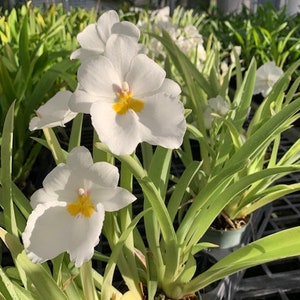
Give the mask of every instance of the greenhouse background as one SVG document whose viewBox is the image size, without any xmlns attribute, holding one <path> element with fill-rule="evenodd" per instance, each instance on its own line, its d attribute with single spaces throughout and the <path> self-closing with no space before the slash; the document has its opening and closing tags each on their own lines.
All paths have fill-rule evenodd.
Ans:
<svg viewBox="0 0 300 300">
<path fill-rule="evenodd" d="M 253 11 L 256 11 L 258 5 L 263 5 L 269 2 L 273 4 L 276 9 L 280 9 L 286 5 L 287 13 L 288 15 L 292 15 L 300 11 L 299 4 L 300 6 L 300 0 L 271 0 L 273 1 L 265 0 L 239 0 L 236 5 L 238 11 L 240 10 L 242 5 L 243 5 Z M 150 4 L 151 7 L 157 8 L 169 5 L 170 7 L 174 7 L 179 4 L 185 6 L 192 8 L 197 6 L 200 1 L 194 0 L 177 1 L 175 0 L 165 0 L 161 1 L 157 0 L 152 1 L 144 0 L 133 0 L 132 4 L 136 6 L 146 6 Z M 107 7 L 114 7 L 114 1 L 103 1 L 99 0 L 97 4 L 95 0 L 94 1 L 88 0 L 66 0 L 62 2 L 66 7 L 71 6 L 80 6 L 89 8 L 103 5 Z M 49 5 L 55 3 L 59 3 L 59 1 L 43 0 L 32 0 L 33 4 L 38 5 L 46 4 Z M 211 3 L 214 4 L 214 0 L 211 0 Z M 202 2 L 210 2 L 206 0 Z M 224 0 L 218 0 L 221 2 Z"/>
<path fill-rule="evenodd" d="M 138 19 L 141 8 L 153 10 L 170 7 L 171 16 L 175 10 L 175 20 L 179 21 L 183 11 L 177 10 L 179 5 L 188 11 L 185 20 L 192 20 L 200 29 L 197 38 L 201 43 L 214 44 L 209 37 L 212 32 L 220 42 L 219 48 L 224 51 L 220 65 L 220 77 L 208 76 L 211 81 L 217 78 L 221 82 L 226 82 L 227 62 L 234 62 L 237 56 L 241 57 L 240 76 L 253 64 L 252 57 L 257 58 L 257 67 L 273 59 L 284 71 L 292 66 L 300 57 L 300 0 L 228 0 L 179 0 L 133 0 L 128 2 L 119 0 L 112 1 L 106 0 L 32 0 L 31 5 L 42 10 L 25 10 L 26 3 L 13 0 L 0 0 L 0 5 L 5 8 L 22 7 L 23 11 L 18 15 L 14 10 L 10 21 L 14 28 L 9 32 L 2 16 L 0 36 L 1 55 L 0 74 L 7 76 L 0 79 L 0 100 L 8 100 L 1 103 L 2 122 L 9 107 L 8 103 L 14 101 L 15 92 L 21 96 L 18 105 L 24 101 L 34 98 L 35 104 L 42 103 L 61 88 L 76 89 L 76 67 L 72 67 L 68 52 L 75 50 L 78 46 L 75 32 L 80 30 L 89 23 L 89 17 L 96 19 L 94 11 L 85 13 L 85 9 L 100 12 L 121 7 L 126 8 L 125 15 L 130 21 Z M 204 294 L 203 300 L 300 300 L 300 255 L 267 263 L 238 272 L 219 281 L 211 293 Z M 258 210 L 253 216 L 253 227 L 248 227 L 242 241 L 242 245 L 280 231 L 300 225 L 300 191 L 286 195 Z M 17 184 L 27 198 L 37 188 L 42 187 L 42 179 L 56 164 L 43 147 L 32 148 L 26 153 L 26 146 L 42 140 L 42 134 L 34 132 L 34 139 L 30 138 L 30 134 L 24 135 L 28 140 L 15 144 L 20 147 L 16 152 L 16 170 L 23 162 L 27 169 L 31 168 L 32 174 L 27 170 L 10 176 L 15 176 Z M 277 142 L 278 159 L 282 158 L 294 144 L 299 157 L 300 122 L 297 118 L 293 128 L 284 132 Z M 88 148 L 93 150 L 94 130 L 89 118 L 83 119 L 81 143 Z M 299 65 L 291 77 L 290 90 L 285 90 L 289 99 L 299 98 L 300 72 Z M 280 178 L 277 183 L 282 186 L 287 185 L 300 184 L 300 176 L 298 172 Z M 175 155 L 174 163 L 170 168 L 175 179 L 182 177 L 184 164 L 179 158 Z M 230 254 L 235 248 L 222 250 L 210 248 L 206 251 L 214 259 L 218 261 Z M 64 149 L 69 141 L 71 126 L 66 125 L 65 129 L 55 131 Z M 228 97 L 233 97 L 235 88 L 243 80 L 233 76 L 233 80 L 228 79 Z M 143 210 L 143 194 L 138 186 L 137 203 L 133 206 L 137 213 Z M 105 254 L 110 252 L 110 244 L 103 238 L 96 250 Z M 253 111 L 265 100 L 262 95 L 253 94 Z M 24 127 L 23 123 L 22 108 L 16 112 L 17 129 Z M 2 258 L 3 269 L 12 261 L 6 248 Z M 105 263 L 96 261 L 95 266 L 104 273 Z M 28 188 L 24 187 L 28 174 L 33 175 Z M 14 273 L 8 273 L 7 277 L 1 273 L 0 280 L 15 277 Z M 31 152 L 37 160 L 24 163 Z M 176 77 L 181 75 L 174 68 L 167 71 Z M 249 109 L 246 123 L 251 121 L 254 113 Z M 163 64 L 165 57 L 161 53 L 155 58 Z M 44 92 L 42 98 L 35 89 L 36 85 Z M 23 76 L 28 70 L 33 73 L 23 80 Z M 30 26 L 26 27 L 27 19 L 23 16 L 30 17 Z M 25 226 L 26 211 L 23 218 L 21 226 Z M 40 57 L 31 61 L 28 55 Z M 38 61 L 37 65 L 28 68 L 29 64 Z M 157 49 L 146 39 L 153 51 Z M 50 13 L 47 17 L 47 8 L 52 6 Z M 241 54 L 236 54 L 239 48 L 243 47 Z M 26 116 L 32 116 L 37 107 Z M 37 24 L 33 23 L 37 11 Z M 0 188 L 2 188 L 1 173 L 0 168 Z M 193 12 L 200 13 L 193 19 Z M 273 103 L 268 104 L 272 113 Z M 254 19 L 257 13 L 262 19 Z M 203 65 L 204 59 L 199 64 L 200 69 Z M 17 22 L 20 15 L 23 22 Z M 49 32 L 46 24 L 51 24 Z M 72 8 L 84 8 L 77 11 Z M 9 82 L 8 89 L 3 88 Z M 25 51 L 23 57 L 20 49 Z M 16 135 L 16 139 L 24 137 Z M 266 160 L 270 158 L 266 152 Z M 210 11 L 211 7 L 218 9 Z M 188 9 L 193 9 L 190 15 Z M 214 20 L 216 15 L 220 20 Z"/>
<path fill-rule="evenodd" d="M 235 11 L 237 12 L 241 10 L 242 6 L 244 6 L 251 10 L 255 12 L 257 9 L 258 5 L 264 5 L 269 1 L 276 9 L 280 9 L 285 6 L 286 6 L 287 15 L 291 15 L 295 14 L 300 11 L 299 4 L 300 6 L 300 0 L 236 0 L 238 1 L 233 1 L 236 8 Z M 202 2 L 206 5 L 211 4 L 215 4 L 216 1 L 221 3 L 227 1 L 219 0 L 178 0 L 180 1 L 172 0 L 131 0 L 132 5 L 139 7 L 144 6 L 149 6 L 153 8 L 160 8 L 166 6 L 175 7 L 176 5 L 180 5 L 191 8 L 196 7 Z M 63 3 L 66 8 L 70 6 L 75 6 L 84 7 L 88 9 L 95 7 L 108 7 L 112 8 L 117 6 L 119 1 L 113 1 L 105 0 L 107 1 L 97 0 L 66 0 L 62 1 L 48 0 L 34 0 L 31 2 L 35 5 L 40 6 L 44 4 L 49 5 L 56 3 Z M 1 0 L 0 4 L 2 3 L 11 7 L 17 3 L 22 3 L 22 1 L 10 0 Z"/>
</svg>

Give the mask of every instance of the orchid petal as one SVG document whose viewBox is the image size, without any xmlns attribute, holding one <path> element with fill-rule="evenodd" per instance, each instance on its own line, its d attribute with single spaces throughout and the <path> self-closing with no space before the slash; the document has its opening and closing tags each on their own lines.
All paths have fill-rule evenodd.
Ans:
<svg viewBox="0 0 300 300">
<path fill-rule="evenodd" d="M 165 78 L 161 86 L 156 92 L 157 93 L 165 93 L 171 96 L 175 97 L 179 96 L 181 92 L 181 88 L 180 88 L 179 84 L 178 84 L 174 81 L 170 79 L 166 78 Z"/>
<path fill-rule="evenodd" d="M 92 104 L 92 103 L 102 100 L 100 99 L 102 98 L 97 95 L 92 95 L 87 92 L 81 88 L 79 84 L 76 90 L 72 95 L 69 101 L 69 106 L 72 111 L 76 112 L 80 112 L 88 114 L 90 113 L 90 108 Z"/>
<path fill-rule="evenodd" d="M 79 43 L 82 48 L 86 48 L 90 50 L 98 51 L 103 53 L 104 52 L 105 44 L 103 40 L 99 39 L 99 35 L 98 33 L 96 24 L 90 24 L 81 32 L 77 35 L 77 39 Z"/>
<path fill-rule="evenodd" d="M 119 22 L 119 17 L 116 11 L 112 10 L 109 10 L 100 16 L 97 22 L 97 29 L 100 39 L 106 43 L 106 42 L 111 34 L 112 29 L 113 25 Z"/>
<path fill-rule="evenodd" d="M 100 55 L 104 52 L 102 51 L 100 52 L 95 50 L 83 48 L 78 48 L 80 49 L 77 49 L 71 53 L 70 58 L 72 60 L 76 59 L 80 59 L 81 62 L 84 62 L 89 60 L 95 57 L 96 56 Z"/>
<path fill-rule="evenodd" d="M 70 170 L 74 170 L 76 171 L 81 170 L 85 168 L 88 168 L 93 165 L 93 160 L 90 151 L 86 148 L 82 146 L 81 146 L 74 148 L 68 155 L 66 162 L 67 165 Z"/>
<path fill-rule="evenodd" d="M 102 205 L 98 203 L 96 212 L 89 218 L 85 218 L 81 216 L 74 217 L 69 214 L 66 208 L 66 203 L 60 202 L 56 203 L 50 203 L 42 205 L 38 205 L 29 217 L 25 230 L 22 236 L 23 242 L 28 256 L 34 263 L 41 263 L 47 260 L 52 259 L 64 252 L 68 252 L 77 267 L 81 266 L 83 262 L 89 260 L 93 254 L 95 245 L 98 244 L 104 218 L 104 210 Z"/>
<path fill-rule="evenodd" d="M 134 151 L 136 147 L 141 141 L 137 125 L 138 119 L 136 115 L 133 111 L 129 110 L 125 115 L 118 115 L 112 108 L 112 104 L 100 102 L 97 102 L 92 105 L 91 109 L 92 123 L 101 141 L 106 144 L 113 153 L 119 155 L 130 154 Z"/>
<path fill-rule="evenodd" d="M 118 168 L 108 163 L 104 162 L 97 162 L 91 166 L 88 171 L 89 173 L 89 180 L 90 180 L 94 183 L 99 185 L 102 187 L 109 187 L 113 188 L 117 186 L 119 179 L 119 175 Z"/>
<path fill-rule="evenodd" d="M 45 190 L 47 191 L 51 191 L 56 192 L 60 190 L 63 190 L 70 177 L 70 171 L 66 166 L 65 164 L 60 164 L 57 166 L 49 173 L 48 174 L 43 181 L 43 185 Z"/>
<path fill-rule="evenodd" d="M 140 31 L 137 26 L 136 27 L 133 23 L 126 21 L 121 21 L 123 22 L 116 23 L 112 26 L 111 31 L 112 34 L 120 34 L 129 36 L 133 38 L 137 41 L 139 40 L 140 35 Z"/>
<path fill-rule="evenodd" d="M 107 189 L 101 188 L 100 187 L 97 191 L 97 188 L 91 190 L 91 198 L 92 202 L 96 203 L 100 202 L 104 207 L 105 211 L 114 212 L 112 211 L 117 211 L 125 207 L 130 204 L 137 199 L 136 198 L 136 197 L 128 191 L 122 188 L 118 187 L 117 187 L 113 189 L 105 188 Z M 94 200 L 93 195 L 97 195 Z"/>
<path fill-rule="evenodd" d="M 131 62 L 131 66 L 125 79 L 129 84 L 134 94 L 134 98 L 143 98 L 145 95 L 152 94 L 160 88 L 164 82 L 166 73 L 161 67 L 152 60 L 143 54 L 138 54 L 133 58 Z"/>
<path fill-rule="evenodd" d="M 69 232 L 72 225 L 72 218 L 68 213 L 66 209 L 66 203 L 60 202 L 61 203 L 52 202 L 51 203 L 38 205 L 28 218 L 26 227 L 22 235 L 23 242 L 28 256 L 34 263 L 41 263 L 47 260 L 55 257 L 61 253 L 65 252 L 70 242 L 70 237 Z"/>
<path fill-rule="evenodd" d="M 257 94 L 261 93 L 264 97 L 266 97 L 272 89 L 273 86 L 283 73 L 282 69 L 276 66 L 274 62 L 272 61 L 266 63 L 259 67 L 256 73 L 256 78 L 254 90 L 253 94 Z"/>
<path fill-rule="evenodd" d="M 106 49 L 104 54 L 112 63 L 117 73 L 119 74 L 123 82 L 130 66 L 130 62 L 132 61 L 133 57 L 137 55 L 139 50 L 139 45 L 133 38 L 123 35 L 112 34 L 107 41 Z"/>
<path fill-rule="evenodd" d="M 184 110 L 182 102 L 176 98 L 168 96 L 164 94 L 158 94 L 151 97 L 148 97 L 143 111 L 139 113 L 139 120 L 141 132 L 141 139 L 151 144 L 173 149 L 179 148 L 182 143 L 184 134 L 186 129 L 186 123 L 183 112 Z"/>
<path fill-rule="evenodd" d="M 42 204 L 59 201 L 57 200 L 59 196 L 55 193 L 51 193 L 53 192 L 48 193 L 45 189 L 39 189 L 33 193 L 30 199 L 30 204 L 33 209 L 34 209 L 38 206 L 36 205 Z"/>
<path fill-rule="evenodd" d="M 92 101 L 96 97 L 101 97 L 104 99 L 101 101 L 113 101 L 111 97 L 115 97 L 114 89 L 114 85 L 121 86 L 122 81 L 119 74 L 116 71 L 111 61 L 107 58 L 103 56 L 99 56 L 85 62 L 79 67 L 78 74 L 78 80 L 81 87 L 85 91 L 92 96 Z"/>
<path fill-rule="evenodd" d="M 72 94 L 70 91 L 59 91 L 55 96 L 50 99 L 43 105 L 38 108 L 37 112 L 37 116 L 32 119 L 29 125 L 29 129 L 32 130 L 54 127 L 59 126 L 64 126 L 68 122 L 72 120 L 78 113 L 71 112 L 68 106 L 69 100 Z"/>
<path fill-rule="evenodd" d="M 102 204 L 98 203 L 95 210 L 94 214 L 88 218 L 80 216 L 73 217 L 72 239 L 67 251 L 70 255 L 70 259 L 75 262 L 75 266 L 79 267 L 85 262 L 91 259 L 94 253 L 94 248 L 99 242 L 99 237 L 101 233 L 105 214 L 104 208 Z"/>
</svg>

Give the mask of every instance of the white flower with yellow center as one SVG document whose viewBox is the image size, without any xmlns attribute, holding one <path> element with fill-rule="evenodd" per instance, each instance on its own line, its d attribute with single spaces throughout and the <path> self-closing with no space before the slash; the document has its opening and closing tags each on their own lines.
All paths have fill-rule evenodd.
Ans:
<svg viewBox="0 0 300 300">
<path fill-rule="evenodd" d="M 272 89 L 273 86 L 283 74 L 283 70 L 281 68 L 277 67 L 273 61 L 266 63 L 257 69 L 256 76 L 256 78 L 254 90 L 254 94 L 258 94 L 260 93 L 265 97 L 269 94 Z"/>
<path fill-rule="evenodd" d="M 65 126 L 65 124 L 73 119 L 77 114 L 71 111 L 68 106 L 69 101 L 72 94 L 70 91 L 59 91 L 55 96 L 50 99 L 43 105 L 38 108 L 36 112 L 37 116 L 32 118 L 29 125 L 29 129 L 32 131 L 38 129 L 49 128 L 59 126 Z"/>
<path fill-rule="evenodd" d="M 178 148 L 181 144 L 186 127 L 183 104 L 178 98 L 181 90 L 178 84 L 171 80 L 166 78 L 166 73 L 159 65 L 145 55 L 138 53 L 137 43 L 133 43 L 131 38 L 121 35 L 112 35 L 107 42 L 104 55 L 85 62 L 80 67 L 78 73 L 79 84 L 69 103 L 71 110 L 79 112 L 91 113 L 92 123 L 101 141 L 105 143 L 113 153 L 118 155 L 131 154 L 139 143 L 144 141 L 154 145 L 158 145 L 168 148 Z"/>
<path fill-rule="evenodd" d="M 43 187 L 35 192 L 31 198 L 31 203 L 33 210 L 28 219 L 26 227 L 22 236 L 25 249 L 29 258 L 36 263 L 41 263 L 51 259 L 64 252 L 70 253 L 70 258 L 78 268 L 91 258 L 94 252 L 94 247 L 98 244 L 104 218 L 105 211 L 116 211 L 124 207 L 133 202 L 137 198 L 126 190 L 117 186 L 119 178 L 118 168 L 105 162 L 93 163 L 90 152 L 84 147 L 77 147 L 72 150 L 68 156 L 66 164 L 60 164 L 47 175 L 43 182 Z"/>
<path fill-rule="evenodd" d="M 98 20 L 96 24 L 91 24 L 87 26 L 84 30 L 77 35 L 77 39 L 81 47 L 73 52 L 71 55 L 71 59 L 79 59 L 82 61 L 96 55 L 103 54 L 105 47 L 107 41 L 111 34 L 123 34 L 131 37 L 134 41 L 138 41 L 140 36 L 140 32 L 137 26 L 132 23 L 125 21 L 120 22 L 117 12 L 113 10 L 109 10 L 101 15 Z"/>
</svg>

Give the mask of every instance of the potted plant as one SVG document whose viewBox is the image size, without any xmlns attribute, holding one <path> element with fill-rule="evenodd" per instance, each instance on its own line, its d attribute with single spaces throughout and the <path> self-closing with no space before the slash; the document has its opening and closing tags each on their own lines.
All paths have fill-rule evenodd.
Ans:
<svg viewBox="0 0 300 300">
<path fill-rule="evenodd" d="M 280 157 L 279 146 L 283 133 L 291 127 L 298 117 L 297 113 L 284 117 L 281 124 L 274 125 L 274 131 L 270 132 L 268 128 L 278 116 L 279 112 L 284 108 L 294 104 L 292 100 L 296 97 L 297 81 L 290 85 L 290 79 L 300 63 L 298 62 L 291 66 L 285 73 L 272 62 L 267 63 L 259 68 L 256 73 L 256 65 L 254 59 L 246 72 L 242 72 L 242 67 L 236 52 L 231 53 L 231 61 L 224 74 L 221 70 L 225 61 L 221 62 L 217 41 L 211 50 L 207 49 L 207 59 L 200 73 L 197 67 L 175 46 L 166 32 L 163 38 L 158 37 L 165 45 L 173 64 L 177 70 L 176 74 L 180 74 L 176 79 L 181 82 L 185 92 L 186 107 L 191 109 L 189 130 L 194 140 L 198 141 L 200 161 L 202 165 L 198 178 L 194 182 L 193 194 L 197 194 L 219 173 L 224 170 L 231 160 L 236 161 L 236 157 L 247 157 L 249 161 L 244 166 L 242 171 L 237 172 L 231 182 L 224 186 L 223 192 L 233 184 L 251 177 L 273 170 L 275 174 L 259 179 L 245 190 L 241 190 L 224 208 L 215 223 L 221 230 L 236 229 L 247 223 L 252 213 L 284 195 L 299 190 L 299 186 L 297 183 L 291 186 L 282 185 L 277 181 L 290 172 L 298 172 L 298 141 L 291 145 L 286 154 Z M 190 136 L 187 136 L 182 149 L 179 150 L 179 154 L 186 165 L 192 161 L 195 149 L 191 150 L 190 143 Z M 258 107 L 252 100 L 253 95 L 261 92 L 265 98 Z M 248 151 L 255 142 L 256 150 L 250 155 Z M 230 86 L 233 76 L 236 82 L 234 91 Z M 261 134 L 260 139 L 256 136 Z M 215 241 L 214 237 L 211 241 Z"/>
<path fill-rule="evenodd" d="M 0 237 L 10 250 L 14 263 L 10 272 L 1 272 L 1 291 L 6 298 L 17 297 L 24 299 L 48 298 L 55 299 L 157 299 L 197 299 L 198 291 L 212 283 L 242 269 L 283 257 L 299 255 L 300 241 L 295 237 L 300 231 L 297 227 L 265 237 L 233 252 L 202 273 L 197 273 L 196 255 L 204 249 L 216 245 L 201 242 L 202 237 L 214 220 L 228 204 L 253 184 L 282 172 L 289 172 L 299 169 L 298 165 L 266 169 L 235 181 L 237 175 L 242 173 L 250 159 L 255 156 L 261 143 L 265 144 L 265 133 L 269 137 L 282 130 L 291 122 L 290 117 L 298 113 L 300 99 L 295 99 L 267 121 L 263 132 L 258 128 L 249 138 L 210 179 L 205 182 L 191 201 L 186 201 L 194 182 L 203 172 L 198 161 L 192 161 L 186 167 L 178 182 L 171 184 L 171 167 L 174 150 L 180 147 L 186 127 L 197 137 L 197 128 L 186 124 L 185 119 L 190 111 L 184 111 L 182 102 L 178 100 L 181 89 L 173 80 L 165 78 L 166 72 L 143 53 L 143 48 L 138 43 L 139 32 L 133 24 L 119 21 L 118 15 L 112 11 L 102 14 L 97 24 L 90 25 L 78 38 L 81 48 L 72 54 L 73 58 L 80 58 L 81 64 L 78 73 L 78 87 L 74 93 L 61 91 L 37 111 L 37 115 L 32 122 L 32 129 L 43 129 L 44 138 L 35 140 L 50 149 L 58 165 L 44 178 L 43 187 L 32 194 L 30 206 L 26 198 L 14 184 L 11 178 L 14 105 L 8 112 L 4 126 L 1 150 L 1 196 L 4 213 L 4 226 L 0 231 Z M 80 144 L 82 112 L 91 114 L 95 133 L 95 145 L 92 153 Z M 67 150 L 62 149 L 52 127 L 65 124 L 70 118 L 70 110 L 78 113 L 73 122 L 69 146 Z M 135 201 L 133 179 L 137 181 L 143 193 L 143 210 L 135 215 L 130 204 Z M 101 230 L 109 243 L 112 253 L 98 253 L 93 250 L 98 241 Z M 117 267 L 127 288 L 123 291 L 113 285 L 113 276 Z M 93 259 L 105 262 L 104 274 L 100 274 L 92 266 Z M 135 149 L 141 141 L 142 157 L 137 156 Z M 178 56 L 181 65 L 185 65 L 185 58 Z M 142 230 L 137 224 L 143 222 Z M 187 209 L 181 214 L 183 205 Z M 51 260 L 51 268 L 46 262 Z M 22 233 L 22 242 L 18 239 Z"/>
</svg>

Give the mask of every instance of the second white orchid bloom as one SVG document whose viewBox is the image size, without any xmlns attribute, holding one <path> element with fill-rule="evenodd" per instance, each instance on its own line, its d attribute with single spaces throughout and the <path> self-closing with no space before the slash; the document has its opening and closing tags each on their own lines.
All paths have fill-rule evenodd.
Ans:
<svg viewBox="0 0 300 300">
<path fill-rule="evenodd" d="M 101 15 L 98 20 L 96 24 L 91 24 L 87 26 L 84 30 L 77 35 L 77 39 L 81 47 L 73 52 L 71 55 L 71 59 L 79 59 L 83 61 L 92 57 L 96 55 L 100 55 L 104 52 L 107 41 L 111 34 L 123 34 L 131 37 L 134 41 L 138 41 L 140 36 L 140 32 L 138 28 L 132 23 L 125 21 L 120 22 L 117 12 L 113 10 L 109 10 Z"/>
<path fill-rule="evenodd" d="M 130 37 L 114 34 L 108 39 L 104 55 L 85 62 L 80 67 L 78 73 L 79 84 L 70 101 L 70 107 L 73 111 L 90 113 L 92 117 L 92 123 L 101 141 L 105 143 L 113 153 L 118 155 L 131 154 L 140 142 L 144 141 L 154 145 L 158 145 L 168 148 L 177 148 L 181 145 L 186 128 L 183 104 L 178 98 L 181 90 L 178 84 L 171 80 L 166 78 L 166 73 L 159 65 L 145 55 L 138 52 L 139 48 L 137 43 L 133 43 Z"/>
<path fill-rule="evenodd" d="M 281 68 L 277 67 L 273 61 L 269 62 L 268 62 L 261 66 L 257 69 L 255 85 L 254 92 L 254 94 L 258 94 L 260 93 L 265 97 L 269 94 L 273 86 L 283 74 L 283 70 Z"/>
<path fill-rule="evenodd" d="M 36 116 L 31 119 L 29 126 L 29 128 L 31 131 L 39 129 L 48 128 L 59 126 L 63 126 L 74 118 L 78 114 L 71 111 L 68 106 L 69 101 L 72 94 L 70 91 L 59 91 L 57 94 L 47 101 L 44 105 L 40 106 L 36 112 Z"/>
<path fill-rule="evenodd" d="M 77 147 L 72 150 L 68 156 L 66 164 L 60 164 L 47 175 L 43 183 L 43 188 L 39 189 L 32 195 L 31 202 L 34 211 L 29 216 L 25 230 L 22 236 L 25 249 L 29 258 L 36 263 L 40 263 L 54 258 L 61 253 L 66 252 L 70 254 L 70 259 L 75 262 L 75 266 L 79 267 L 93 256 L 94 248 L 98 243 L 105 215 L 105 211 L 116 211 L 128 205 L 134 201 L 136 197 L 124 189 L 117 186 L 119 178 L 118 168 L 105 162 L 93 163 L 90 152 L 84 147 Z"/>
</svg>

